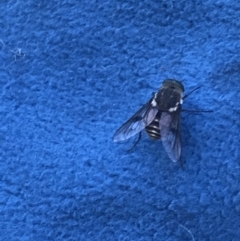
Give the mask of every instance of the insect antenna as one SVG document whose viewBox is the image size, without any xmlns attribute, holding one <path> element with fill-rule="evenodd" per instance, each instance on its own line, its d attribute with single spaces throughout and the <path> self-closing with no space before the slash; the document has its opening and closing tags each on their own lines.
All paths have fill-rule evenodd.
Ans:
<svg viewBox="0 0 240 241">
<path fill-rule="evenodd" d="M 139 135 L 137 140 L 134 144 L 133 147 L 132 147 L 126 151 L 128 152 L 132 151 L 134 148 L 138 143 L 141 139 L 141 133 L 143 132 L 139 132 Z"/>
</svg>

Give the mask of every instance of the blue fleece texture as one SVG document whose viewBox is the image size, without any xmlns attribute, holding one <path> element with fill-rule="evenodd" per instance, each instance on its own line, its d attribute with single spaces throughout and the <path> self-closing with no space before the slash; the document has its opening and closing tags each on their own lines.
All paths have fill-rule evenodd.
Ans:
<svg viewBox="0 0 240 241">
<path fill-rule="evenodd" d="M 240 236 L 240 103 L 240 0 L 196 0 L 192 1 L 122 0 L 10 0 L 0 2 L 0 176 L 0 241 L 139 241 L 240 241 Z M 183 108 L 213 110 L 212 114 L 182 112 L 182 155 L 183 167 L 169 159 L 162 146 L 161 141 L 154 142 L 144 133 L 142 139 L 132 152 L 128 153 L 136 137 L 122 143 L 113 143 L 112 138 L 117 128 L 151 98 L 152 92 L 156 92 L 165 78 L 174 78 L 183 82 L 186 93 L 198 86 L 202 87 L 184 101 Z"/>
</svg>

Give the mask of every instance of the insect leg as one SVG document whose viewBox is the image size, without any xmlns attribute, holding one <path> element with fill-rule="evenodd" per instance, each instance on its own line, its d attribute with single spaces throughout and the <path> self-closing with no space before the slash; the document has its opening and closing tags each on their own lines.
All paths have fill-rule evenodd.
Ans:
<svg viewBox="0 0 240 241">
<path fill-rule="evenodd" d="M 199 86 L 194 89 L 189 93 L 183 96 L 183 100 L 184 99 L 190 95 L 195 91 L 200 88 L 202 87 L 200 86 Z"/>
<path fill-rule="evenodd" d="M 133 150 L 133 149 L 138 143 L 141 139 L 141 133 L 143 132 L 139 132 L 139 135 L 137 140 L 134 144 L 133 147 L 132 147 L 128 150 L 127 151 L 129 152 Z"/>
<path fill-rule="evenodd" d="M 198 113 L 199 112 L 213 112 L 213 110 L 194 110 L 186 109 L 182 109 L 182 111 L 191 112 L 195 113 L 194 112 Z"/>
</svg>

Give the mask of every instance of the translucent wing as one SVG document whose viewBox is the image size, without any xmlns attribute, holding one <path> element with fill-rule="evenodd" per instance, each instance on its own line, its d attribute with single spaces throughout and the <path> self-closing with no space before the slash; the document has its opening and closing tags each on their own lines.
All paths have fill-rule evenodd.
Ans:
<svg viewBox="0 0 240 241">
<path fill-rule="evenodd" d="M 122 141 L 130 138 L 140 132 L 148 125 L 152 122 L 158 112 L 158 109 L 152 106 L 151 101 L 152 103 L 152 99 L 147 103 L 140 109 L 126 122 L 117 130 L 114 136 L 114 142 Z"/>
<path fill-rule="evenodd" d="M 181 155 L 181 131 L 180 114 L 181 112 L 180 107 L 177 111 L 171 112 L 162 112 L 160 121 L 160 125 L 161 137 L 164 148 L 167 153 L 169 157 L 173 162 L 177 162 L 179 159 Z"/>
</svg>

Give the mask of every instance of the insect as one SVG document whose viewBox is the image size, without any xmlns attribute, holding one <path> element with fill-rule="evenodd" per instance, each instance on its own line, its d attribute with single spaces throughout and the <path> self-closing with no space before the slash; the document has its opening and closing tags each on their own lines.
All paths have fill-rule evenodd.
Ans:
<svg viewBox="0 0 240 241">
<path fill-rule="evenodd" d="M 177 162 L 180 158 L 181 154 L 181 118 L 182 104 L 184 99 L 194 91 L 200 87 L 193 89 L 188 95 L 184 95 L 184 88 L 183 84 L 179 81 L 172 79 L 168 79 L 163 82 L 161 87 L 145 105 L 144 105 L 128 120 L 117 130 L 112 141 L 117 142 L 126 140 L 139 133 L 139 138 L 133 147 L 140 141 L 141 137 L 141 133 L 144 128 L 151 139 L 156 140 L 161 139 L 164 148 L 169 157 L 173 162 Z"/>
</svg>

